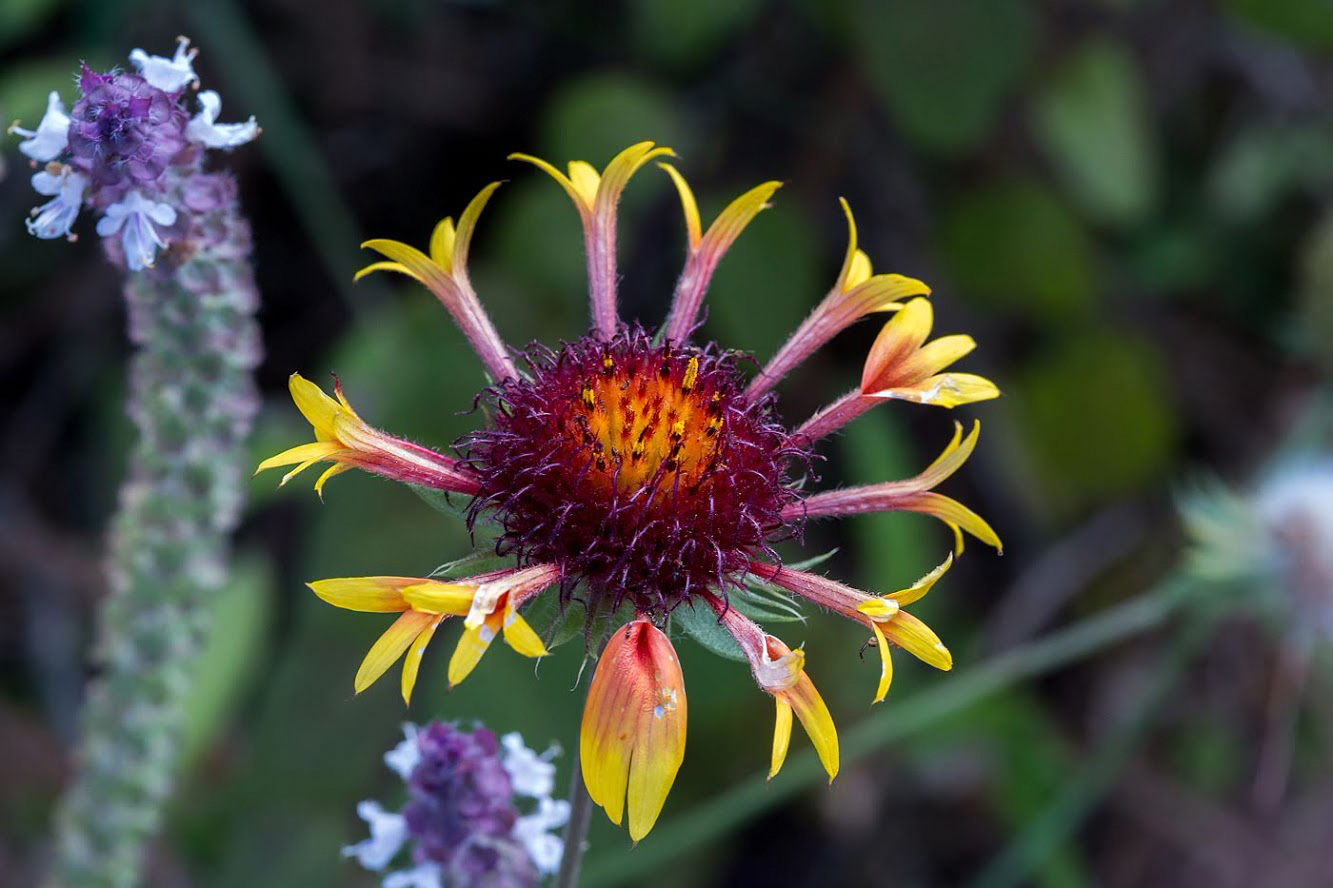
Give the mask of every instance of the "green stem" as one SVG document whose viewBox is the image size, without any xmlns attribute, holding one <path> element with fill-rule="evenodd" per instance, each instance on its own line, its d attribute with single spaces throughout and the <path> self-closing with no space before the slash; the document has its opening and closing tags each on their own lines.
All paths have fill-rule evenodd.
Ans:
<svg viewBox="0 0 1333 888">
<path fill-rule="evenodd" d="M 972 888 L 1003 888 L 1032 882 L 1030 876 L 1083 822 L 1096 804 L 1112 786 L 1153 723 L 1153 719 L 1184 673 L 1190 661 L 1211 635 L 1215 622 L 1207 618 L 1195 618 L 1186 624 L 1153 673 L 1153 680 L 1140 696 L 1134 709 L 1094 755 L 1075 775 L 1063 782 L 1061 790 L 1047 806 L 972 882 Z"/>
<path fill-rule="evenodd" d="M 577 885 L 582 859 L 586 849 L 586 837 L 589 826 L 592 804 L 582 774 L 580 755 L 576 745 L 569 796 L 570 808 L 569 820 L 564 835 L 564 849 L 554 888 L 573 888 Z"/>
<path fill-rule="evenodd" d="M 994 693 L 1084 657 L 1163 624 L 1184 600 L 1173 583 L 1163 588 L 1022 647 L 997 656 L 948 681 L 870 716 L 846 733 L 841 746 L 844 766 L 867 756 L 890 743 L 960 711 Z M 693 811 L 674 816 L 655 831 L 651 840 L 603 859 L 589 866 L 584 888 L 630 883 L 687 850 L 726 838 L 739 825 L 822 779 L 823 771 L 813 750 L 808 749 L 790 757 L 783 773 L 770 782 L 757 775 L 738 784 Z"/>
</svg>

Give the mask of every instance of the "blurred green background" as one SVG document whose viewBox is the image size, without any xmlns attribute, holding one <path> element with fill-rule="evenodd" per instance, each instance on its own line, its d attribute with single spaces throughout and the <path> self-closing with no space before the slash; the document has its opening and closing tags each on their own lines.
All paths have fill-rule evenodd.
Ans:
<svg viewBox="0 0 1333 888">
<path fill-rule="evenodd" d="M 443 449 L 469 428 L 481 368 L 428 292 L 386 276 L 351 285 L 366 236 L 424 245 L 434 224 L 495 178 L 508 179 L 480 221 L 472 279 L 509 343 L 577 337 L 587 321 L 584 263 L 577 218 L 564 193 L 540 173 L 503 159 L 513 150 L 597 164 L 642 138 L 673 145 L 709 219 L 736 194 L 768 178 L 787 183 L 723 262 L 710 293 L 706 335 L 766 359 L 833 282 L 846 243 L 838 196 L 850 200 L 875 268 L 923 278 L 934 287 L 938 333 L 971 332 L 981 347 L 958 367 L 996 380 L 1005 398 L 956 411 L 984 422 L 978 453 L 944 489 L 985 515 L 1007 543 L 1003 558 L 975 544 L 920 609 L 965 667 L 1151 588 L 1180 558 L 1172 486 L 1202 466 L 1238 484 L 1267 462 L 1323 387 L 1333 350 L 1333 5 L 1324 0 L 840 0 L 641 0 L 599 3 L 414 0 L 205 0 L 195 3 L 8 0 L 0 5 L 0 119 L 36 124 L 51 88 L 70 98 L 76 65 L 122 65 L 131 47 L 167 54 L 181 32 L 201 47 L 197 70 L 224 98 L 224 121 L 258 116 L 264 135 L 228 158 L 254 226 L 267 359 L 259 374 L 268 403 L 254 444 L 254 461 L 309 438 L 284 389 L 287 374 L 340 375 L 350 399 L 372 424 Z M 153 886 L 374 885 L 337 850 L 365 833 L 354 803 L 401 792 L 380 759 L 406 718 L 475 718 L 541 746 L 577 742 L 579 644 L 566 645 L 537 668 L 499 645 L 457 692 L 444 691 L 450 631 L 430 648 L 412 709 L 404 714 L 394 678 L 354 698 L 351 676 L 384 622 L 322 606 L 302 583 L 339 575 L 421 574 L 470 550 L 466 530 L 396 485 L 353 473 L 331 482 L 322 506 L 303 480 L 278 493 L 273 474 L 255 479 L 233 586 L 215 602 L 217 626 L 193 702 L 188 768 L 150 865 Z M 33 885 L 76 719 L 100 577 L 101 531 L 113 506 L 129 432 L 120 408 L 126 352 L 117 280 L 88 229 L 76 244 L 32 240 L 20 223 L 37 200 L 11 138 L 0 185 L 3 448 L 0 464 L 0 884 Z M 965 885 L 1044 815 L 1144 693 L 1174 633 L 1169 628 L 991 698 L 848 767 L 831 788 L 814 787 L 632 879 L 640 885 Z M 1279 807 L 1260 811 L 1249 792 L 1282 678 L 1279 640 L 1259 622 L 1236 616 L 1175 683 L 1094 812 L 1022 879 L 1041 886 L 1242 884 L 1323 885 L 1331 866 L 1333 708 L 1321 677 L 1297 722 L 1290 789 Z M 692 722 L 685 764 L 658 828 L 767 765 L 773 707 L 743 667 L 681 641 Z M 666 177 L 649 168 L 631 182 L 621 218 L 622 311 L 648 325 L 662 320 L 685 247 L 677 199 Z M 948 551 L 948 531 L 920 515 L 889 515 L 809 527 L 806 553 L 838 549 L 828 571 L 875 592 L 907 586 Z M 823 486 L 912 476 L 948 443 L 953 415 L 898 404 L 864 417 L 824 447 Z M 789 644 L 805 643 L 811 672 L 844 731 L 867 717 L 879 665 L 857 628 L 819 614 L 777 630 Z M 863 321 L 780 386 L 782 414 L 795 423 L 854 384 L 878 323 Z M 589 881 L 615 882 L 630 842 L 594 813 Z M 888 706 L 953 679 L 902 656 Z"/>
</svg>

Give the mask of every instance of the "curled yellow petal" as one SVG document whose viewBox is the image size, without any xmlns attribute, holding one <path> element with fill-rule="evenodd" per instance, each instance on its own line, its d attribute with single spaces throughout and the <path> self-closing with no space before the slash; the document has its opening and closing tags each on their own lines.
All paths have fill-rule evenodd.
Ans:
<svg viewBox="0 0 1333 888">
<path fill-rule="evenodd" d="M 379 271 L 391 271 L 403 274 L 423 283 L 420 277 L 403 264 L 398 262 L 381 260 L 370 264 L 356 272 L 354 276 L 354 282 L 358 281 L 369 274 Z"/>
<path fill-rule="evenodd" d="M 946 559 L 910 586 L 886 596 L 886 598 L 895 602 L 900 608 L 904 608 L 923 598 L 927 593 L 950 568 L 953 563 L 954 557 L 953 553 L 948 553 Z"/>
<path fill-rule="evenodd" d="M 429 580 L 418 580 L 402 590 L 403 598 L 410 607 L 421 612 L 459 616 L 467 615 L 475 588 L 470 586 Z"/>
<path fill-rule="evenodd" d="M 434 619 L 434 615 L 408 610 L 403 613 L 381 636 L 370 649 L 357 672 L 354 683 L 356 693 L 360 693 L 376 681 L 391 665 L 398 660 L 417 637 Z"/>
<path fill-rule="evenodd" d="M 891 685 L 893 671 L 890 648 L 884 634 L 877 623 L 872 621 L 871 627 L 881 659 L 881 672 L 875 696 L 872 703 L 878 703 L 884 700 Z"/>
<path fill-rule="evenodd" d="M 448 272 L 452 273 L 453 260 L 456 231 L 452 217 L 445 217 L 433 229 L 429 245 L 430 259 Z"/>
<path fill-rule="evenodd" d="M 445 266 L 454 275 L 466 275 L 467 263 L 471 240 L 475 231 L 478 220 L 482 211 L 492 195 L 500 186 L 501 182 L 492 182 L 482 189 L 469 203 L 459 218 L 456 232 L 451 245 L 451 252 L 449 264 Z M 432 252 L 434 252 L 434 242 L 432 242 Z"/>
<path fill-rule="evenodd" d="M 839 748 L 836 729 L 829 710 L 806 673 L 802 672 L 796 683 L 786 694 L 786 698 L 809 737 L 831 782 L 839 772 Z"/>
<path fill-rule="evenodd" d="M 448 666 L 448 681 L 451 688 L 457 686 L 469 675 L 500 631 L 500 615 L 496 615 L 477 628 L 464 628 Z"/>
<path fill-rule="evenodd" d="M 702 239 L 702 228 L 700 216 L 696 200 L 692 190 L 685 179 L 672 165 L 658 162 L 657 166 L 666 172 L 672 180 L 679 194 L 685 219 L 689 246 L 692 251 L 697 249 Z"/>
<path fill-rule="evenodd" d="M 324 393 L 320 387 L 302 377 L 296 372 L 289 377 L 289 389 L 294 402 L 302 414 L 313 427 L 318 441 L 332 441 L 335 437 L 333 430 L 335 416 L 344 409 L 340 403 Z"/>
<path fill-rule="evenodd" d="M 280 453 L 261 462 L 256 469 L 256 474 L 265 470 L 299 463 L 301 468 L 287 474 L 282 483 L 314 463 L 346 449 L 336 441 L 320 441 L 296 446 Z"/>
</svg>

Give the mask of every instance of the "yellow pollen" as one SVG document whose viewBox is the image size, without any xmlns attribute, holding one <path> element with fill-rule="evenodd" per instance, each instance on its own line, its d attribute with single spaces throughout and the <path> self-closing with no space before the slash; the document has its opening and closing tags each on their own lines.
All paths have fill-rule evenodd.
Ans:
<svg viewBox="0 0 1333 888">
<path fill-rule="evenodd" d="M 697 380 L 699 365 L 699 361 L 698 357 L 692 357 L 689 361 L 681 385 L 681 391 L 688 394 L 693 388 Z"/>
<path fill-rule="evenodd" d="M 585 385 L 582 390 L 582 400 L 585 406 L 589 409 L 595 408 L 595 397 L 594 392 L 591 386 Z"/>
</svg>

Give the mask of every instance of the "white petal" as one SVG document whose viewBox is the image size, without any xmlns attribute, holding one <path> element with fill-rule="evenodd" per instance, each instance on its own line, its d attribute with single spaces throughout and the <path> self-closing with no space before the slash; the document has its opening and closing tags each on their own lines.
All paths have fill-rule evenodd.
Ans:
<svg viewBox="0 0 1333 888">
<path fill-rule="evenodd" d="M 368 800 L 358 803 L 357 813 L 369 825 L 371 836 L 359 843 L 343 847 L 342 854 L 346 857 L 355 857 L 362 866 L 373 871 L 382 870 L 399 851 L 406 840 L 408 831 L 405 818 L 400 814 L 385 811 L 378 802 Z"/>
<path fill-rule="evenodd" d="M 139 72 L 150 85 L 165 92 L 177 92 L 192 82 L 197 82 L 198 78 L 193 69 L 192 64 L 195 51 L 189 49 L 189 39 L 180 36 L 176 52 L 171 59 L 159 56 L 150 56 L 141 49 L 134 49 L 129 55 Z"/>
<path fill-rule="evenodd" d="M 556 767 L 551 762 L 538 755 L 524 744 L 521 735 L 516 732 L 512 732 L 501 737 L 501 743 L 505 750 L 502 763 L 511 780 L 514 794 L 539 799 L 549 798 L 553 791 Z"/>
<path fill-rule="evenodd" d="M 253 140 L 259 133 L 259 128 L 253 116 L 247 122 L 234 124 L 218 124 L 216 121 L 221 109 L 221 102 L 219 94 L 211 89 L 198 94 L 202 110 L 188 123 L 185 132 L 187 139 L 211 148 L 231 148 Z"/>
<path fill-rule="evenodd" d="M 524 845 L 536 869 L 543 874 L 551 874 L 559 869 L 563 848 L 563 839 L 547 831 L 565 825 L 568 821 L 570 809 L 569 803 L 564 800 L 542 799 L 534 813 L 517 818 L 510 835 Z"/>
<path fill-rule="evenodd" d="M 25 140 L 18 145 L 19 150 L 34 161 L 45 163 L 54 160 L 68 148 L 68 133 L 70 121 L 57 91 L 49 93 L 47 109 L 35 132 L 12 125 L 10 131 L 24 136 Z"/>
<path fill-rule="evenodd" d="M 420 760 L 421 755 L 417 739 L 419 728 L 414 724 L 405 722 L 402 726 L 406 738 L 383 756 L 385 764 L 405 781 L 409 779 L 412 772 Z"/>
<path fill-rule="evenodd" d="M 440 866 L 432 861 L 416 865 L 413 869 L 393 872 L 386 875 L 381 884 L 383 888 L 443 888 Z"/>
</svg>

